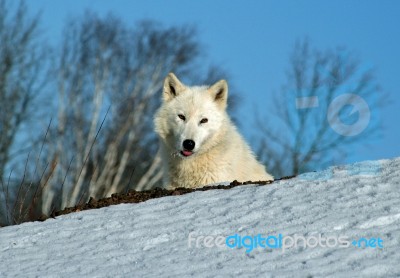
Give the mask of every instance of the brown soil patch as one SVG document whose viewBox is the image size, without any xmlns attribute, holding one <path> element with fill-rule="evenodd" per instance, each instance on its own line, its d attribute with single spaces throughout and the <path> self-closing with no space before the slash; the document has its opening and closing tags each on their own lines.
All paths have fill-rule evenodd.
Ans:
<svg viewBox="0 0 400 278">
<path fill-rule="evenodd" d="M 205 187 L 193 189 L 187 188 L 177 188 L 173 190 L 169 190 L 160 188 L 156 188 L 149 190 L 144 191 L 140 191 L 130 190 L 125 193 L 115 193 L 110 197 L 97 200 L 90 198 L 88 202 L 84 204 L 77 205 L 73 207 L 66 208 L 60 211 L 56 211 L 52 213 L 49 217 L 45 216 L 40 217 L 39 221 L 43 221 L 51 217 L 53 218 L 57 216 L 85 210 L 94 209 L 125 203 L 138 203 L 146 201 L 150 199 L 159 198 L 167 196 L 171 196 L 182 195 L 193 192 L 198 191 L 204 191 L 218 189 L 222 189 L 226 190 L 238 186 L 252 184 L 260 185 L 261 186 L 270 184 L 274 181 L 255 181 L 239 182 L 235 180 L 228 185 L 205 186 Z M 294 177 L 285 177 L 278 180 L 290 179 Z"/>
</svg>

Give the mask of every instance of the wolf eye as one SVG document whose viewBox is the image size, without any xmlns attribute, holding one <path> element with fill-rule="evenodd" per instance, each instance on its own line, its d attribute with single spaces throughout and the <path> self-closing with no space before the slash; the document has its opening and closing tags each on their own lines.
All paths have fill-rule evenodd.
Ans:
<svg viewBox="0 0 400 278">
<path fill-rule="evenodd" d="M 180 114 L 178 114 L 178 116 L 181 120 L 185 121 L 185 119 L 186 119 L 184 115 Z"/>
<path fill-rule="evenodd" d="M 203 124 L 208 122 L 208 119 L 207 118 L 203 118 L 200 122 L 200 124 Z"/>
</svg>

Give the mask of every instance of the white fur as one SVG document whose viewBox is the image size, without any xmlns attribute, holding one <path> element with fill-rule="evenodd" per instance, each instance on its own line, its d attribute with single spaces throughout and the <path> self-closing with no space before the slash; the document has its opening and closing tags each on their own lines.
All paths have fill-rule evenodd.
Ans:
<svg viewBox="0 0 400 278">
<path fill-rule="evenodd" d="M 189 87 L 182 84 L 171 72 L 165 79 L 163 93 L 163 103 L 157 112 L 154 120 L 156 133 L 160 136 L 160 147 L 164 170 L 163 181 L 167 188 L 183 187 L 194 188 L 203 186 L 212 183 L 237 180 L 242 182 L 246 181 L 273 180 L 273 177 L 266 172 L 264 166 L 257 161 L 254 155 L 230 119 L 226 112 L 228 89 L 226 81 L 222 80 L 210 87 L 204 86 Z M 183 141 L 189 139 L 196 143 L 192 155 L 188 156 L 181 155 Z M 206 123 L 199 123 L 203 119 L 207 119 Z M 184 121 L 178 116 L 184 116 Z"/>
</svg>

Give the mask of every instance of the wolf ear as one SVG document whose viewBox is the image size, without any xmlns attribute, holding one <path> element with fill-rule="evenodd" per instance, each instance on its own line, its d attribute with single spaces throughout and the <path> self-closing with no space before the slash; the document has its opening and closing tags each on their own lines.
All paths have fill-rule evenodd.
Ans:
<svg viewBox="0 0 400 278">
<path fill-rule="evenodd" d="M 167 75 L 167 76 L 164 81 L 163 92 L 163 98 L 165 102 L 169 101 L 176 97 L 180 93 L 185 90 L 185 87 L 173 73 L 172 72 Z"/>
<path fill-rule="evenodd" d="M 220 80 L 209 88 L 208 90 L 209 92 L 212 96 L 214 100 L 217 104 L 220 109 L 226 109 L 227 104 L 228 92 L 228 86 L 226 81 L 224 80 Z"/>
</svg>

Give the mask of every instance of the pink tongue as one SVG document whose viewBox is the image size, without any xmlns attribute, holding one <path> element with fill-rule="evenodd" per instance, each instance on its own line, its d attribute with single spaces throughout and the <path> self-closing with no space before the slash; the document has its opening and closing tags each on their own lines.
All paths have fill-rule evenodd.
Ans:
<svg viewBox="0 0 400 278">
<path fill-rule="evenodd" d="M 190 151 L 184 150 L 182 151 L 183 155 L 188 156 L 192 155 L 192 152 Z"/>
</svg>

